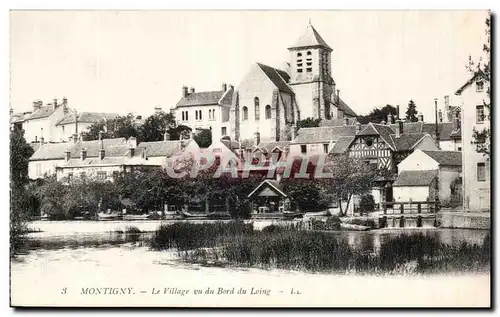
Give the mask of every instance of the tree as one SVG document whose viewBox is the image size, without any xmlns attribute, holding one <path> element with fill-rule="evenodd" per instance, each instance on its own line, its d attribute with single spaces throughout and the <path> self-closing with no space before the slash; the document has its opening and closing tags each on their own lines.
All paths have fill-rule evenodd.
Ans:
<svg viewBox="0 0 500 317">
<path fill-rule="evenodd" d="M 88 127 L 86 131 L 82 132 L 82 135 L 85 140 L 97 140 L 99 137 L 99 132 L 101 131 L 105 132 L 103 137 L 108 138 L 125 138 L 134 137 L 138 139 L 138 141 L 142 140 L 142 128 L 135 123 L 135 119 L 133 114 L 128 114 L 124 116 L 119 116 L 115 118 L 106 121 L 104 120 L 94 123 Z"/>
<path fill-rule="evenodd" d="M 24 244 L 24 240 L 27 227 L 26 223 L 29 217 L 29 202 L 26 198 L 26 186 L 29 182 L 28 171 L 28 167 L 29 159 L 34 152 L 33 148 L 27 143 L 24 137 L 24 131 L 18 127 L 14 127 L 10 132 L 10 256 L 14 256 Z"/>
<path fill-rule="evenodd" d="M 194 136 L 194 139 L 201 149 L 202 148 L 208 148 L 212 143 L 212 131 L 209 129 L 202 129 L 198 134 Z"/>
<path fill-rule="evenodd" d="M 173 114 L 163 112 L 156 113 L 148 117 L 145 121 L 142 127 L 142 134 L 143 140 L 148 142 L 153 141 L 162 141 L 164 138 L 164 133 L 169 131 L 171 128 L 175 127 L 175 122 Z"/>
<path fill-rule="evenodd" d="M 406 118 L 407 122 L 418 122 L 418 120 L 416 106 L 413 100 L 410 100 L 406 111 Z"/>
<path fill-rule="evenodd" d="M 168 131 L 170 135 L 170 139 L 173 140 L 187 139 L 191 137 L 190 136 L 192 130 L 190 127 L 183 125 L 178 125 L 169 129 Z"/>
<path fill-rule="evenodd" d="M 107 126 L 107 122 L 105 120 L 101 120 L 99 121 L 91 124 L 86 130 L 82 132 L 82 136 L 83 140 L 97 140 L 99 137 L 99 132 L 104 132 L 103 137 L 106 138 L 111 138 L 110 133 L 114 133 L 112 132 L 114 131 L 108 132 Z"/>
<path fill-rule="evenodd" d="M 316 119 L 309 117 L 308 118 L 301 120 L 297 121 L 297 125 L 296 123 L 298 129 L 302 128 L 315 127 L 319 127 L 320 119 Z"/>
<path fill-rule="evenodd" d="M 481 66 L 482 60 L 481 58 L 476 66 L 470 55 L 468 65 L 466 65 L 466 69 L 473 75 L 480 71 L 483 72 L 485 79 L 490 83 L 491 74 L 491 56 L 490 58 L 491 50 L 491 14 L 485 19 L 486 28 L 485 32 L 486 36 L 486 43 L 483 44 L 483 51 L 486 55 L 486 60 Z M 491 127 L 486 127 L 481 130 L 473 129 L 473 141 L 476 146 L 476 151 L 490 158 L 491 154 Z M 484 107 L 488 110 L 487 119 L 491 121 L 491 84 L 487 85 L 487 99 L 483 101 Z"/>
<path fill-rule="evenodd" d="M 390 113 L 394 116 L 398 115 L 397 114 L 397 109 L 391 105 L 387 105 L 381 108 L 374 108 L 368 115 L 364 116 L 358 116 L 357 120 L 362 124 L 367 124 L 371 122 L 374 123 L 380 123 L 383 121 L 387 122 L 387 118 Z"/>
<path fill-rule="evenodd" d="M 338 201 L 340 210 L 340 217 L 346 214 L 347 210 L 343 210 L 342 201 L 348 206 L 353 195 L 361 195 L 366 193 L 373 187 L 374 181 L 379 172 L 371 169 L 366 163 L 359 159 L 353 158 L 346 155 L 340 156 L 329 156 L 326 161 L 323 169 L 325 173 L 332 173 L 332 177 L 322 179 L 322 196 L 324 202 Z"/>
</svg>

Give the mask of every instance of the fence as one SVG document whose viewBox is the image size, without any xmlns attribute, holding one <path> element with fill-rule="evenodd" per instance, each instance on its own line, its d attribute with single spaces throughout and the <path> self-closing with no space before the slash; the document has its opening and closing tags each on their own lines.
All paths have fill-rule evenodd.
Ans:
<svg viewBox="0 0 500 317">
<path fill-rule="evenodd" d="M 437 213 L 440 207 L 438 201 L 410 201 L 406 202 L 388 202 L 380 203 L 382 209 L 379 218 L 379 228 L 392 227 L 426 227 L 431 226 L 435 227 L 438 226 L 437 219 Z"/>
</svg>

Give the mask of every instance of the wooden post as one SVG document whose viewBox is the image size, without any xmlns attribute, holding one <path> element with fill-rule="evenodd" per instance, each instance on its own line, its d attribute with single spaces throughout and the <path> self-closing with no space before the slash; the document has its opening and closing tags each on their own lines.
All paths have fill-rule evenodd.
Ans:
<svg viewBox="0 0 500 317">
<path fill-rule="evenodd" d="M 404 203 L 401 203 L 400 206 L 400 213 L 403 214 L 404 214 Z"/>
</svg>

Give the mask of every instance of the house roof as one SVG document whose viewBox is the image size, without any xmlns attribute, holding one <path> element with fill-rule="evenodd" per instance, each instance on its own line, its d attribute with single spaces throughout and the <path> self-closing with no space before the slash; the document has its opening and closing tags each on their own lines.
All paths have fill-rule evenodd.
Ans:
<svg viewBox="0 0 500 317">
<path fill-rule="evenodd" d="M 441 165 L 452 166 L 461 166 L 462 164 L 462 153 L 459 151 L 445 151 L 437 150 L 433 151 L 427 150 L 422 150 L 422 152 L 423 152 L 432 158 Z"/>
<path fill-rule="evenodd" d="M 262 149 L 268 152 L 270 152 L 277 148 L 283 151 L 285 149 L 289 147 L 291 141 L 277 141 L 273 142 L 263 142 L 259 143 L 258 148 Z"/>
<path fill-rule="evenodd" d="M 435 123 L 413 122 L 403 123 L 403 133 L 410 133 L 408 134 L 417 133 L 426 133 L 432 136 L 435 134 Z M 453 123 L 449 122 L 439 122 L 438 125 L 438 130 L 441 141 L 447 141 L 453 138 L 461 138 L 461 133 L 460 129 L 458 130 L 454 130 Z M 395 132 L 397 128 L 397 124 L 391 124 L 390 127 Z"/>
<path fill-rule="evenodd" d="M 404 133 L 398 137 L 396 137 L 396 134 L 392 134 L 391 133 L 390 138 L 394 147 L 397 151 L 406 151 L 410 150 L 418 144 L 427 134 L 420 133 L 404 134 Z"/>
<path fill-rule="evenodd" d="M 355 124 L 350 126 L 330 126 L 322 127 L 302 128 L 298 130 L 296 139 L 292 142 L 301 144 L 322 143 L 329 143 L 332 141 L 337 141 L 340 137 L 345 136 L 354 136 L 356 133 L 356 128 Z"/>
<path fill-rule="evenodd" d="M 338 139 L 332 148 L 329 153 L 336 154 L 343 154 L 348 149 L 352 142 L 355 138 L 354 136 L 343 136 Z"/>
<path fill-rule="evenodd" d="M 120 115 L 116 113 L 108 113 L 88 112 L 80 112 L 82 113 L 78 113 L 78 122 L 93 123 L 95 123 L 104 120 L 111 120 L 116 118 Z M 75 123 L 75 118 L 74 113 L 71 113 L 66 115 L 59 120 L 56 125 L 61 125 Z"/>
<path fill-rule="evenodd" d="M 306 29 L 306 30 L 300 38 L 296 41 L 294 45 L 289 48 L 290 49 L 300 48 L 305 47 L 311 47 L 320 46 L 332 51 L 332 49 L 322 38 L 316 30 L 311 24 L 309 24 Z"/>
<path fill-rule="evenodd" d="M 35 152 L 41 147 L 41 143 L 37 142 L 39 143 L 30 143 L 28 144 L 32 147 Z"/>
<path fill-rule="evenodd" d="M 277 88 L 281 91 L 286 92 L 290 94 L 294 94 L 293 90 L 289 87 L 287 83 L 289 82 L 290 78 L 290 77 L 285 71 L 279 70 L 261 63 L 257 63 L 257 64 L 265 74 Z"/>
<path fill-rule="evenodd" d="M 274 189 L 284 197 L 288 197 L 287 196 L 283 191 L 281 186 L 278 181 L 274 180 L 268 180 L 266 179 L 257 186 L 248 196 L 249 197 L 253 196 L 253 194 L 257 192 L 262 186 L 267 185 L 273 188 Z"/>
<path fill-rule="evenodd" d="M 470 85 L 474 82 L 479 78 L 486 79 L 484 80 L 489 81 L 489 77 L 480 69 L 478 69 L 468 81 L 461 87 L 455 92 L 455 95 L 460 95 L 464 89 Z"/>
<path fill-rule="evenodd" d="M 10 116 L 10 123 L 15 123 L 22 122 L 26 119 L 25 118 L 29 117 L 31 113 L 15 113 Z"/>
<path fill-rule="evenodd" d="M 327 126 L 343 126 L 344 124 L 344 119 L 347 119 L 348 123 L 347 125 L 356 125 L 354 124 L 358 123 L 357 118 L 353 117 L 345 117 L 343 118 L 327 120 L 322 120 L 319 124 L 320 127 Z"/>
<path fill-rule="evenodd" d="M 397 178 L 393 184 L 393 186 L 397 187 L 408 186 L 429 186 L 434 179 L 437 175 L 438 170 L 427 170 L 423 171 L 403 171 L 399 174 Z"/>
<path fill-rule="evenodd" d="M 30 161 L 43 160 L 51 160 L 64 159 L 66 150 L 70 150 L 70 158 L 79 158 L 84 147 L 87 151 L 87 157 L 98 157 L 100 146 L 99 140 L 85 141 L 80 141 L 80 140 L 75 143 L 71 142 L 65 143 L 48 143 L 44 144 L 34 153 L 30 159 Z M 124 156 L 128 154 L 129 144 L 125 138 L 115 138 L 113 139 L 106 139 L 102 140 L 105 151 L 105 157 L 113 157 Z"/>
<path fill-rule="evenodd" d="M 220 100 L 227 91 L 214 91 L 200 92 L 188 93 L 187 97 L 182 97 L 178 102 L 176 106 L 177 107 L 199 106 L 202 105 L 218 105 Z"/>
<path fill-rule="evenodd" d="M 135 156 L 141 156 L 144 151 L 147 157 L 170 157 L 176 153 L 180 152 L 181 146 L 180 140 L 170 140 L 166 141 L 162 141 L 144 142 L 139 143 L 135 152 Z"/>
<path fill-rule="evenodd" d="M 332 104 L 337 107 L 345 113 L 343 114 L 349 115 L 347 116 L 357 117 L 357 114 L 343 101 L 340 97 L 339 99 L 339 103 L 337 104 Z"/>
<path fill-rule="evenodd" d="M 50 116 L 55 110 L 53 106 L 51 105 L 47 106 L 43 106 L 38 109 L 35 111 L 29 116 L 24 119 L 29 120 L 44 118 Z"/>
</svg>

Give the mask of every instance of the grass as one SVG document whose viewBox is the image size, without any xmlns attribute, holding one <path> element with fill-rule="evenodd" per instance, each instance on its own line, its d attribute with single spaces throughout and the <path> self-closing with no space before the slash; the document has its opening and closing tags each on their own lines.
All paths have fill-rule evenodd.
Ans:
<svg viewBox="0 0 500 317">
<path fill-rule="evenodd" d="M 490 248 L 489 235 L 481 246 L 465 243 L 455 247 L 440 242 L 438 238 L 420 233 L 410 235 L 404 234 L 390 239 L 382 244 L 379 252 L 373 253 L 353 249 L 347 243 L 339 241 L 336 236 L 326 232 L 304 231 L 295 226 L 279 226 L 273 225 L 266 227 L 261 231 L 254 230 L 251 226 L 239 222 L 198 224 L 182 223 L 160 227 L 154 235 L 150 245 L 153 249 L 160 250 L 173 248 L 179 251 L 181 258 L 187 262 L 196 263 L 251 267 L 288 269 L 329 272 L 399 273 L 419 273 L 459 271 L 482 271 L 489 270 L 490 260 Z"/>
</svg>

